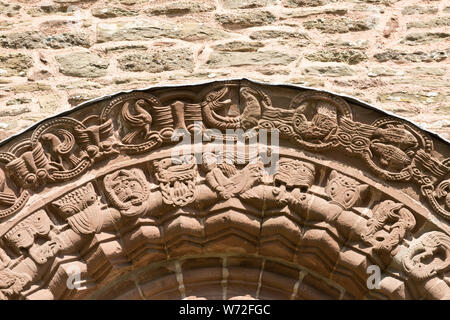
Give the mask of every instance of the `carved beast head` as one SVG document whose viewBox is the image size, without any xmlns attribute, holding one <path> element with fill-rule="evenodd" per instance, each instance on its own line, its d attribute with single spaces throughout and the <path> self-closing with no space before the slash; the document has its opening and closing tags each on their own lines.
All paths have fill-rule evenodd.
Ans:
<svg viewBox="0 0 450 320">
<path fill-rule="evenodd" d="M 343 209 L 348 210 L 359 202 L 368 188 L 368 184 L 362 184 L 355 180 L 334 170 L 330 174 L 325 190 L 328 197 L 333 201 L 330 202 L 337 204 L 343 208 Z"/>
</svg>

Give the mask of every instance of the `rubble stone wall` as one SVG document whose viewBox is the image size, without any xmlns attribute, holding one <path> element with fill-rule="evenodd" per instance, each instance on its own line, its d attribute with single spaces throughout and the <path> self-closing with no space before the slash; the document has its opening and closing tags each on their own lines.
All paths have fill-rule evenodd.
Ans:
<svg viewBox="0 0 450 320">
<path fill-rule="evenodd" d="M 450 76 L 448 70 L 450 51 L 450 3 L 446 0 L 225 0 L 186 1 L 141 0 L 0 0 L 0 139 L 4 139 L 42 119 L 93 98 L 119 91 L 146 87 L 157 84 L 188 83 L 225 78 L 249 78 L 261 81 L 298 84 L 350 95 L 416 122 L 423 127 L 450 138 Z"/>
</svg>

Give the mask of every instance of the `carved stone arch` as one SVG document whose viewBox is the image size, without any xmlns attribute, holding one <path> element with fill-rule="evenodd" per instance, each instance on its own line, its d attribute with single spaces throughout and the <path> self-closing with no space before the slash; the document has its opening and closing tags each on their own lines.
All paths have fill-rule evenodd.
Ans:
<svg viewBox="0 0 450 320">
<path fill-rule="evenodd" d="M 61 115 L 45 120 L 0 144 L 0 298 L 7 299 L 317 299 L 450 299 L 450 153 L 449 142 L 405 120 L 386 113 L 355 99 L 323 91 L 287 85 L 270 85 L 239 79 L 179 87 L 157 87 L 95 99 Z"/>
</svg>

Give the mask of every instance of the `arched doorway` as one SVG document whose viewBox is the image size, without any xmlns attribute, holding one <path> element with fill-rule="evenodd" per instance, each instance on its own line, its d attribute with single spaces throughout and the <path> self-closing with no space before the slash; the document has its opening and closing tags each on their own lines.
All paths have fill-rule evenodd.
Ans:
<svg viewBox="0 0 450 320">
<path fill-rule="evenodd" d="M 157 87 L 94 100 L 65 113 L 43 121 L 25 132 L 3 142 L 0 147 L 1 263 L 0 292 L 3 299 L 367 299 L 448 299 L 450 295 L 448 273 L 450 266 L 450 151 L 448 142 L 404 120 L 385 113 L 354 99 L 326 92 L 285 85 L 268 85 L 240 79 L 180 87 Z"/>
</svg>

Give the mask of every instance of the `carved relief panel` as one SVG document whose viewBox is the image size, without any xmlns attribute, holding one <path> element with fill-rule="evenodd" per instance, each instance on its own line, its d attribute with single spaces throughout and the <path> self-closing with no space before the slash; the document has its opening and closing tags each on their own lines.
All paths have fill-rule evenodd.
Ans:
<svg viewBox="0 0 450 320">
<path fill-rule="evenodd" d="M 386 116 L 350 99 L 329 93 L 290 87 L 274 87 L 238 80 L 181 89 L 158 88 L 124 94 L 92 104 L 92 108 L 77 108 L 71 115 L 50 119 L 0 147 L 0 233 L 1 241 L 0 298 L 21 299 L 39 295 L 40 290 L 55 298 L 67 289 L 56 288 L 46 274 L 65 274 L 61 266 L 68 261 L 78 261 L 94 284 L 100 286 L 123 272 L 124 265 L 142 264 L 190 254 L 248 254 L 280 259 L 305 268 L 315 268 L 324 277 L 345 282 L 347 276 L 360 284 L 343 284 L 354 298 L 370 295 L 364 288 L 365 267 L 376 261 L 387 276 L 402 274 L 402 283 L 423 283 L 416 297 L 444 298 L 432 290 L 431 281 L 438 281 L 444 292 L 449 268 L 448 221 L 450 214 L 450 152 L 447 144 L 404 120 Z M 242 156 L 238 147 L 241 137 L 246 144 L 264 130 L 280 137 L 275 163 L 266 164 L 261 157 Z M 185 157 L 172 157 L 171 149 L 186 136 L 188 143 L 200 148 L 200 154 L 192 148 Z M 214 144 L 219 149 L 228 145 L 228 157 L 208 147 Z M 266 170 L 269 165 L 275 165 L 273 173 Z M 257 142 L 269 148 L 269 142 Z"/>
</svg>

